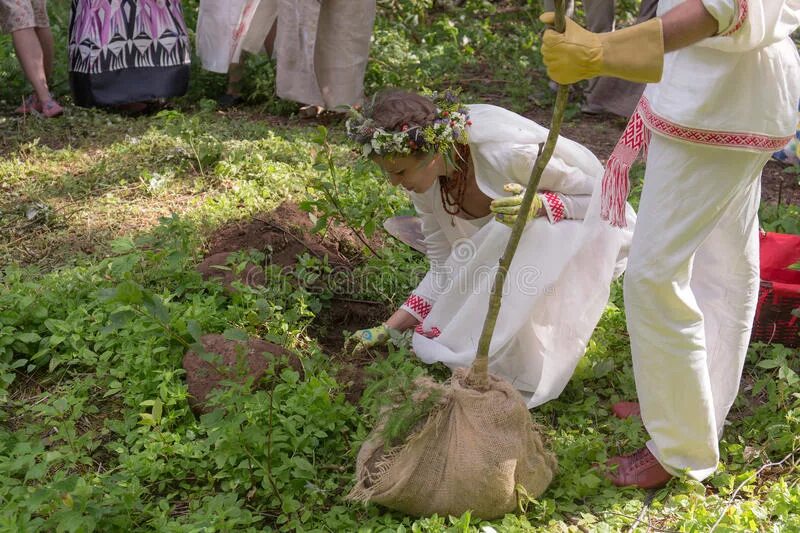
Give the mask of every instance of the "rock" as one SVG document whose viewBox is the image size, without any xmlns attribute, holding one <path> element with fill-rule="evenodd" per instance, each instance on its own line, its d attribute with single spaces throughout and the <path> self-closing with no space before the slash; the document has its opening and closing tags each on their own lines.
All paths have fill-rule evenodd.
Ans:
<svg viewBox="0 0 800 533">
<path fill-rule="evenodd" d="M 285 365 L 287 361 L 289 366 L 303 375 L 302 364 L 296 356 L 279 346 L 257 338 L 251 338 L 246 342 L 229 340 L 218 334 L 209 334 L 201 337 L 201 341 L 206 351 L 221 356 L 222 362 L 216 366 L 212 363 L 204 360 L 192 350 L 186 353 L 183 360 L 183 365 L 186 375 L 190 406 L 195 413 L 202 414 L 212 410 L 205 405 L 210 392 L 219 386 L 224 379 L 243 383 L 252 376 L 252 382 L 256 387 L 268 369 L 276 362 L 276 358 L 281 358 L 279 364 Z M 275 368 L 277 374 L 282 368 Z"/>
</svg>

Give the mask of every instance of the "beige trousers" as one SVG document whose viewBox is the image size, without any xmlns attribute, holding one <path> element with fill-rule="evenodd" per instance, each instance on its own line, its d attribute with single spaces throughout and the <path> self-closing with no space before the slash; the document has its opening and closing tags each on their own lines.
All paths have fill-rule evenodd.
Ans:
<svg viewBox="0 0 800 533">
<path fill-rule="evenodd" d="M 719 459 L 718 439 L 722 436 L 726 416 L 737 395 L 755 311 L 759 284 L 758 210 L 761 172 L 770 155 L 687 143 L 653 134 L 648 154 L 644 186 L 624 280 L 624 296 L 636 386 L 644 425 L 652 439 L 647 446 L 666 469 L 675 475 L 683 471 L 699 481 L 714 473 Z"/>
</svg>

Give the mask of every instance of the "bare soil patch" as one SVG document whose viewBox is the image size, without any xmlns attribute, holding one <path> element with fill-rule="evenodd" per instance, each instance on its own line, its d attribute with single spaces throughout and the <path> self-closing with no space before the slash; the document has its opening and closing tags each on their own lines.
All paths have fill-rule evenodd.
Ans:
<svg viewBox="0 0 800 533">
<path fill-rule="evenodd" d="M 365 367 L 374 361 L 375 357 L 374 353 L 385 354 L 384 349 L 365 351 L 355 355 L 343 349 L 346 338 L 344 331 L 352 332 L 382 323 L 390 316 L 391 310 L 381 303 L 341 299 L 336 299 L 330 306 L 318 315 L 312 327 L 312 332 L 331 359 L 338 362 L 338 370 L 335 377 L 344 389 L 346 399 L 353 404 L 358 403 L 368 383 Z"/>
<path fill-rule="evenodd" d="M 331 268 L 348 269 L 361 261 L 361 244 L 349 229 L 331 226 L 324 236 L 312 233 L 313 223 L 307 213 L 299 209 L 296 203 L 286 201 L 272 212 L 258 214 L 252 217 L 224 225 L 208 237 L 208 253 L 197 269 L 206 280 L 216 278 L 230 291 L 235 280 L 254 287 L 263 284 L 265 280 L 264 267 L 276 265 L 283 269 L 290 269 L 297 265 L 297 256 L 307 253 L 321 260 L 326 258 Z M 241 270 L 232 269 L 229 263 L 231 253 L 253 251 L 263 252 L 266 257 L 264 265 L 248 264 Z"/>
<path fill-rule="evenodd" d="M 272 264 L 289 270 L 296 265 L 298 255 L 308 253 L 320 259 L 325 258 L 338 273 L 350 271 L 364 259 L 361 252 L 363 246 L 348 228 L 331 226 L 324 236 L 312 233 L 313 224 L 308 214 L 291 202 L 285 202 L 274 211 L 225 225 L 208 238 L 208 256 L 196 267 L 205 279 L 217 279 L 229 290 L 233 290 L 232 282 L 236 281 L 255 287 L 265 283 L 265 267 Z M 375 359 L 369 352 L 353 357 L 342 349 L 346 338 L 344 331 L 352 332 L 379 324 L 390 316 L 391 310 L 383 303 L 352 299 L 344 295 L 336 298 L 317 315 L 311 327 L 311 332 L 331 359 L 337 362 L 337 380 L 343 387 L 348 402 L 357 403 L 367 383 L 364 367 Z M 266 265 L 246 264 L 243 269 L 236 269 L 229 265 L 231 253 L 249 250 L 262 251 L 266 256 Z"/>
<path fill-rule="evenodd" d="M 209 334 L 200 338 L 204 351 L 220 357 L 218 362 L 208 361 L 194 351 L 189 351 L 184 355 L 183 366 L 186 372 L 187 386 L 189 393 L 189 404 L 195 413 L 204 413 L 210 410 L 206 403 L 211 392 L 221 386 L 223 381 L 227 380 L 243 383 L 251 377 L 253 385 L 257 386 L 269 367 L 277 365 L 275 369 L 276 373 L 286 364 L 302 375 L 304 374 L 302 364 L 298 358 L 282 347 L 257 338 L 251 338 L 247 343 L 230 340 L 219 334 Z"/>
<path fill-rule="evenodd" d="M 561 135 L 582 144 L 588 148 L 605 164 L 627 123 L 626 119 L 610 114 L 595 115 L 579 114 L 570 121 L 565 121 L 562 125 Z M 548 128 L 552 117 L 552 109 L 545 109 L 535 108 L 525 114 L 529 118 Z"/>
<path fill-rule="evenodd" d="M 286 201 L 272 212 L 262 214 L 226 225 L 214 232 L 208 240 L 208 255 L 252 249 L 265 252 L 269 257 L 269 263 L 286 267 L 296 265 L 298 255 L 308 253 L 319 258 L 327 256 L 332 265 L 351 265 L 354 254 L 360 248 L 349 230 L 332 226 L 323 239 L 321 235 L 311 233 L 313 225 L 308 213 L 304 212 L 293 202 Z"/>
<path fill-rule="evenodd" d="M 780 203 L 784 205 L 800 205 L 800 181 L 796 175 L 786 173 L 784 170 L 788 167 L 776 161 L 772 160 L 767 163 L 762 174 L 762 201 L 772 203 Z"/>
</svg>

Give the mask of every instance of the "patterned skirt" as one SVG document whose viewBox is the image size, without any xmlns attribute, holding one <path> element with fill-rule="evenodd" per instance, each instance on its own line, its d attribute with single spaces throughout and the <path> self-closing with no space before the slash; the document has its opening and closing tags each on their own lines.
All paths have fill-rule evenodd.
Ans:
<svg viewBox="0 0 800 533">
<path fill-rule="evenodd" d="M 180 0 L 73 0 L 69 31 L 70 84 L 77 106 L 106 106 L 147 101 L 183 95 L 188 87 L 190 64 L 190 50 L 188 32 L 185 24 Z"/>
</svg>

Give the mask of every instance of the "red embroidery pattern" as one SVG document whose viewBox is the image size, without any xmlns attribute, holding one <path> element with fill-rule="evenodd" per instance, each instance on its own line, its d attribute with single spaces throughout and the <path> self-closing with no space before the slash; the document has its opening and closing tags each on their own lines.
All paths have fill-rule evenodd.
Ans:
<svg viewBox="0 0 800 533">
<path fill-rule="evenodd" d="M 737 7 L 738 14 L 736 22 L 727 30 L 719 36 L 729 36 L 735 33 L 741 29 L 745 22 L 747 18 L 749 10 L 748 4 L 748 0 L 739 0 Z"/>
<path fill-rule="evenodd" d="M 626 214 L 627 200 L 630 190 L 629 172 L 632 165 L 642 150 L 646 150 L 651 136 L 643 121 L 638 107 L 636 108 L 616 145 L 606 165 L 601 184 L 601 219 L 607 221 L 613 226 L 623 228 L 627 226 Z"/>
<path fill-rule="evenodd" d="M 544 191 L 542 194 L 549 207 L 549 211 L 551 215 L 553 224 L 554 223 L 558 222 L 565 218 L 565 206 L 557 194 L 549 191 Z"/>
<path fill-rule="evenodd" d="M 752 149 L 769 152 L 773 152 L 782 148 L 791 140 L 792 136 L 779 138 L 756 134 L 719 131 L 698 129 L 681 126 L 666 119 L 653 112 L 647 99 L 643 96 L 639 104 L 638 110 L 648 127 L 667 136 L 688 141 L 693 143 L 724 147 Z"/>
<path fill-rule="evenodd" d="M 426 332 L 423 327 L 422 324 L 418 324 L 415 329 L 416 333 L 424 336 L 427 338 L 432 339 L 438 337 L 441 333 L 438 327 L 433 327 L 428 331 Z"/>
<path fill-rule="evenodd" d="M 231 48 L 230 62 L 233 63 L 233 56 L 235 53 L 239 42 L 243 37 L 247 28 L 245 25 L 250 16 L 250 12 L 254 9 L 255 4 L 252 2 L 248 2 L 243 9 L 241 19 L 233 34 L 233 40 L 234 44 Z"/>
<path fill-rule="evenodd" d="M 616 145 L 622 145 L 638 152 L 645 144 L 649 143 L 649 129 L 639 120 L 631 118 Z"/>
<path fill-rule="evenodd" d="M 411 294 L 403 305 L 406 306 L 412 310 L 421 317 L 422 321 L 427 317 L 431 310 L 432 306 L 427 300 L 415 294 Z"/>
</svg>

